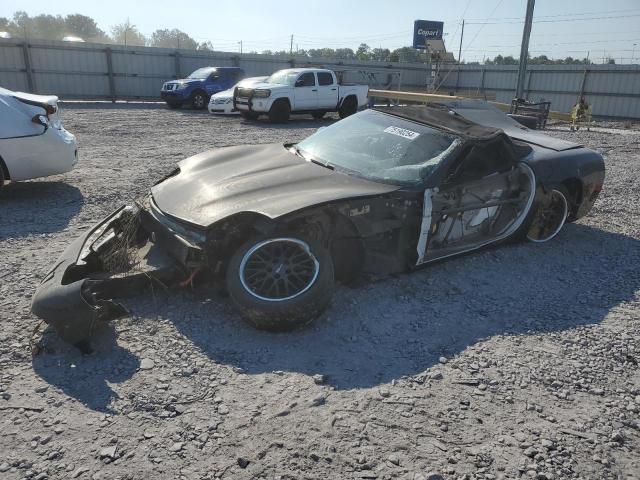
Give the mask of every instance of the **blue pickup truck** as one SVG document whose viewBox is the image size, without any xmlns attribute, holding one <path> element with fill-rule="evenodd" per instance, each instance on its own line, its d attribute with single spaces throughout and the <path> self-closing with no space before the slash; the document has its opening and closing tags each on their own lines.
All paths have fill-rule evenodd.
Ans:
<svg viewBox="0 0 640 480">
<path fill-rule="evenodd" d="M 235 67 L 204 67 L 196 70 L 184 79 L 173 80 L 163 84 L 160 94 L 162 98 L 170 108 L 178 108 L 185 104 L 191 105 L 194 109 L 202 109 L 207 106 L 210 96 L 214 94 L 228 89 L 235 85 L 237 82 L 245 77 L 245 73 L 241 68 Z"/>
</svg>

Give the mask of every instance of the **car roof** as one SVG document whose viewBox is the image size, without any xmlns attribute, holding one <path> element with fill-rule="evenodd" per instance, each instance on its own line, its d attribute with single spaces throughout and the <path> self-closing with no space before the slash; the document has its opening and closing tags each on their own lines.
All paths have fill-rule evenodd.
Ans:
<svg viewBox="0 0 640 480">
<path fill-rule="evenodd" d="M 399 117 L 436 128 L 470 140 L 490 140 L 504 133 L 502 129 L 478 124 L 464 117 L 457 114 L 444 106 L 434 105 L 411 105 L 409 106 L 379 107 L 375 107 L 374 110 Z"/>
</svg>

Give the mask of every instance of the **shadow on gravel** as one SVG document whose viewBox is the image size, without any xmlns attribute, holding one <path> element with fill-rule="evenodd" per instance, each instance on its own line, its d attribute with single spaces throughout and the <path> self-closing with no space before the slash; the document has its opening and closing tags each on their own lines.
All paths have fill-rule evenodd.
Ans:
<svg viewBox="0 0 640 480">
<path fill-rule="evenodd" d="M 84 203 L 84 198 L 80 190 L 76 187 L 63 182 L 41 181 L 27 181 L 10 184 L 0 190 L 0 209 L 2 213 L 0 217 L 0 240 L 36 234 L 45 234 L 57 232 L 64 229 L 70 221 L 81 209 Z"/>
<path fill-rule="evenodd" d="M 436 264 L 419 272 L 381 281 L 354 289 L 339 286 L 332 306 L 325 316 L 307 329 L 291 333 L 273 334 L 257 331 L 240 321 L 228 301 L 174 296 L 164 301 L 161 315 L 172 321 L 178 330 L 214 361 L 240 367 L 249 375 L 278 370 L 325 375 L 328 383 L 340 389 L 371 387 L 407 375 L 418 375 L 436 364 L 440 356 L 452 356 L 481 340 L 496 335 L 532 334 L 566 330 L 582 325 L 599 323 L 614 306 L 634 298 L 640 287 L 640 242 L 630 237 L 572 223 L 551 243 L 540 245 L 525 243 L 497 248 Z M 141 314 L 150 317 L 159 312 L 145 301 Z"/>
<path fill-rule="evenodd" d="M 43 336 L 46 340 L 47 348 L 57 353 L 53 354 L 41 354 L 33 358 L 32 366 L 36 374 L 49 384 L 54 386 L 93 410 L 108 413 L 114 413 L 108 406 L 117 395 L 110 387 L 109 383 L 120 383 L 130 378 L 139 368 L 139 359 L 129 351 L 117 345 L 115 331 L 112 327 L 98 329 L 94 343 L 97 349 L 90 355 L 84 355 L 78 350 L 62 342 L 51 328 L 47 328 Z"/>
</svg>

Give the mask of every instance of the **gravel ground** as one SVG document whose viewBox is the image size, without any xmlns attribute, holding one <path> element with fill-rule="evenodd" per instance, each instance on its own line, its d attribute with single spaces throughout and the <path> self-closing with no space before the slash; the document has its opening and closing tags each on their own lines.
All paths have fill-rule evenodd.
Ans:
<svg viewBox="0 0 640 480">
<path fill-rule="evenodd" d="M 564 126 L 553 126 L 550 135 L 579 141 L 605 154 L 607 174 L 604 191 L 589 216 L 567 227 L 548 245 L 516 244 L 439 263 L 412 275 L 402 275 L 355 288 L 339 287 L 331 309 L 309 329 L 287 334 L 261 333 L 244 324 L 226 300 L 205 289 L 139 297 L 126 301 L 134 315 L 100 331 L 93 355 L 85 356 L 60 342 L 49 329 L 34 334 L 47 348 L 33 357 L 29 341 L 37 321 L 29 311 L 31 294 L 45 272 L 72 239 L 121 204 L 141 194 L 179 160 L 208 148 L 252 142 L 297 141 L 327 123 L 300 118 L 283 127 L 187 111 L 171 111 L 157 106 L 73 104 L 62 107 L 65 124 L 80 140 L 80 164 L 67 175 L 10 185 L 0 192 L 0 312 L 0 478 L 185 479 L 476 479 L 523 478 L 640 479 L 640 207 L 640 134 L 605 125 L 603 131 L 570 133 Z"/>
</svg>

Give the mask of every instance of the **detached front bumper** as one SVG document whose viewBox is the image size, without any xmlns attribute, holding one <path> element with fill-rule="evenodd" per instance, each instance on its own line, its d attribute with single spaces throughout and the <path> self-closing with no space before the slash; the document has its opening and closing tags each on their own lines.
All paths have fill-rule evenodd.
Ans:
<svg viewBox="0 0 640 480">
<path fill-rule="evenodd" d="M 132 207 L 123 206 L 75 240 L 64 252 L 36 290 L 32 300 L 32 312 L 54 328 L 63 340 L 76 345 L 81 345 L 89 339 L 98 325 L 127 315 L 127 311 L 121 304 L 114 302 L 114 298 L 132 296 L 145 290 L 154 279 L 167 283 L 180 274 L 180 267 L 162 248 L 149 241 L 152 234 L 143 225 L 142 219 L 148 215 L 143 210 L 132 213 Z M 104 267 L 122 253 L 135 252 L 131 269 Z"/>
</svg>

